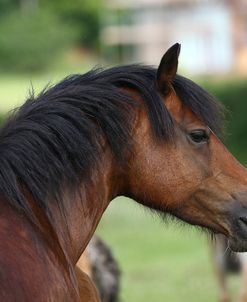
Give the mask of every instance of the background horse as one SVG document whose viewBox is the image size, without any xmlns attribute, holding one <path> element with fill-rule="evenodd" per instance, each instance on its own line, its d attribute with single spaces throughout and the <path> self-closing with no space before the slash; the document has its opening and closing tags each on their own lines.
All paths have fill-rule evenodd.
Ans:
<svg viewBox="0 0 247 302">
<path fill-rule="evenodd" d="M 36 97 L 32 96 L 10 118 L 0 131 L 0 268 L 0 301 L 99 301 L 97 291 L 88 277 L 74 266 L 90 240 L 101 217 L 112 199 L 119 195 L 125 195 L 158 212 L 171 214 L 191 224 L 198 225 L 227 236 L 232 250 L 247 251 L 247 172 L 227 150 L 216 136 L 219 131 L 221 108 L 207 92 L 186 78 L 176 75 L 180 46 L 176 44 L 164 54 L 158 69 L 136 65 L 117 67 L 106 70 L 94 70 L 84 75 L 70 76 L 55 86 L 43 91 Z"/>
<path fill-rule="evenodd" d="M 216 235 L 210 242 L 214 267 L 219 287 L 219 291 L 220 295 L 219 300 L 221 302 L 231 302 L 231 293 L 228 286 L 227 281 L 227 276 L 232 273 L 239 274 L 241 277 L 241 287 L 239 296 L 238 301 L 241 302 L 247 302 L 247 290 L 246 286 L 247 282 L 247 253 L 236 253 L 230 250 L 228 246 L 227 238 L 223 235 Z"/>
<path fill-rule="evenodd" d="M 94 235 L 90 241 L 86 249 L 82 255 L 76 265 L 91 278 L 96 286 L 98 290 L 101 302 L 119 302 L 120 288 L 120 282 L 121 274 L 119 266 L 114 256 L 110 247 L 102 239 L 95 235 Z"/>
</svg>

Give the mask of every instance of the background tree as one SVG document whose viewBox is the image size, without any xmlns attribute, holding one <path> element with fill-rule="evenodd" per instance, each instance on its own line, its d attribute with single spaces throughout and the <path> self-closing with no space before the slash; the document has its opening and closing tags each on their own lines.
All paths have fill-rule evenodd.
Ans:
<svg viewBox="0 0 247 302">
<path fill-rule="evenodd" d="M 76 46 L 97 50 L 99 38 L 99 11 L 101 8 L 100 1 L 92 0 L 77 0 L 73 1 L 61 0 L 0 0 L 0 71 L 39 71 L 50 66 L 54 57 L 58 57 L 60 53 L 69 48 Z"/>
</svg>

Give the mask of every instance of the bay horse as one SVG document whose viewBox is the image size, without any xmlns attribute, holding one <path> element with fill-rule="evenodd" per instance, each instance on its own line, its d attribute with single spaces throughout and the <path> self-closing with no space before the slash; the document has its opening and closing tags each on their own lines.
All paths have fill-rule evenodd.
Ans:
<svg viewBox="0 0 247 302">
<path fill-rule="evenodd" d="M 89 278 L 74 266 L 87 245 L 110 201 L 118 195 L 125 195 L 156 211 L 173 215 L 193 225 L 197 225 L 227 236 L 231 248 L 236 251 L 247 251 L 247 171 L 227 150 L 217 136 L 220 130 L 221 106 L 207 92 L 190 80 L 177 74 L 180 45 L 175 43 L 164 55 L 157 69 L 140 65 L 119 66 L 104 70 L 93 70 L 83 75 L 72 75 L 54 86 L 44 90 L 37 96 L 32 95 L 8 120 L 0 131 L 0 301 L 75 301 L 94 302 L 99 301 L 98 293 Z"/>
</svg>

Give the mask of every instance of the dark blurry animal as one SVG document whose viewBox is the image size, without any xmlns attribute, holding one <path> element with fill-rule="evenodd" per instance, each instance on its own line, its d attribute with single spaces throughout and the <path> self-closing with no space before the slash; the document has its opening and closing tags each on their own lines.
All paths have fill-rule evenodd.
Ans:
<svg viewBox="0 0 247 302">
<path fill-rule="evenodd" d="M 213 239 L 210 242 L 212 252 L 215 274 L 216 272 L 216 277 L 218 282 L 220 295 L 219 300 L 221 302 L 231 302 L 231 297 L 230 292 L 227 283 L 227 276 L 232 273 L 241 275 L 241 282 L 242 280 L 241 290 L 238 301 L 243 302 L 247 302 L 247 253 L 239 253 L 233 252 L 230 248 L 229 250 L 228 242 L 227 238 L 223 235 L 215 235 Z"/>
<path fill-rule="evenodd" d="M 127 196 L 156 211 L 173 215 L 191 224 L 200 226 L 228 237 L 230 247 L 236 251 L 247 251 L 247 171 L 229 152 L 217 137 L 220 126 L 221 108 L 207 92 L 193 82 L 176 74 L 180 45 L 176 44 L 164 54 L 158 69 L 139 65 L 120 66 L 104 70 L 93 70 L 83 75 L 74 75 L 43 91 L 36 97 L 32 96 L 14 113 L 0 130 L 0 301 L 67 301 L 97 302 L 99 298 L 96 288 L 87 275 L 75 267 L 76 263 L 85 249 L 110 201 L 119 195 Z"/>
<path fill-rule="evenodd" d="M 120 288 L 120 282 L 121 274 L 119 266 L 109 246 L 102 239 L 95 235 L 94 235 L 83 254 L 77 263 L 77 266 L 83 271 L 88 274 L 95 284 L 99 292 L 101 302 L 119 302 Z"/>
</svg>

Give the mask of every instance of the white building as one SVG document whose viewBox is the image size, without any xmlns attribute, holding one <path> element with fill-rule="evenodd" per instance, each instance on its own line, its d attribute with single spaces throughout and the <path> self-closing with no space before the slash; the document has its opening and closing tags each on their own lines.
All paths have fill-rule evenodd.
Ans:
<svg viewBox="0 0 247 302">
<path fill-rule="evenodd" d="M 109 11 L 108 17 L 103 22 L 104 27 L 101 34 L 102 42 L 109 47 L 115 47 L 115 54 L 117 51 L 121 62 L 142 62 L 150 64 L 157 64 L 165 50 L 174 43 L 178 42 L 182 44 L 182 49 L 180 61 L 183 65 L 179 67 L 195 74 L 202 73 L 221 73 L 228 72 L 234 69 L 238 71 L 247 71 L 247 0 L 134 0 L 107 0 Z"/>
</svg>

